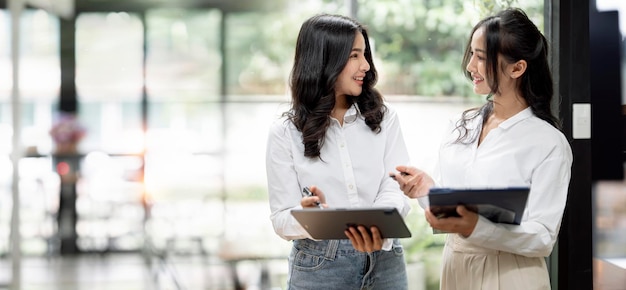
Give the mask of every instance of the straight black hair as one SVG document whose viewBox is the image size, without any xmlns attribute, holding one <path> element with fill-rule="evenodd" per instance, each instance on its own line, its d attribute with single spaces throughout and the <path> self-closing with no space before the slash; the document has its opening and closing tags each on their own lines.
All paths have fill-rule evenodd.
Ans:
<svg viewBox="0 0 626 290">
<path fill-rule="evenodd" d="M 479 134 L 468 134 L 471 129 L 466 126 L 470 120 L 482 115 L 484 123 L 493 110 L 493 103 L 491 96 L 499 92 L 499 83 L 498 72 L 502 64 L 498 64 L 498 55 L 502 56 L 506 63 L 513 63 L 524 59 L 527 63 L 527 69 L 521 77 L 519 87 L 520 93 L 535 115 L 558 129 L 562 128 L 560 123 L 551 110 L 551 103 L 553 96 L 553 82 L 548 60 L 548 43 L 545 37 L 528 17 L 524 11 L 518 8 L 508 8 L 494 15 L 484 18 L 475 25 L 470 34 L 470 39 L 467 44 L 462 63 L 462 68 L 466 77 L 471 80 L 471 73 L 466 70 L 471 57 L 471 37 L 477 29 L 484 29 L 486 44 L 486 76 L 492 93 L 487 96 L 487 103 L 481 107 L 470 109 L 464 112 L 456 127 L 460 134 L 456 141 L 461 143 L 468 144 L 476 140 Z"/>
</svg>

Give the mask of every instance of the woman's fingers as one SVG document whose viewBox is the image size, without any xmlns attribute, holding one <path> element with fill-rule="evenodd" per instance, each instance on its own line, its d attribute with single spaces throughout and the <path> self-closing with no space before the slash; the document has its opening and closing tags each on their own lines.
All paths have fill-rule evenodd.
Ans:
<svg viewBox="0 0 626 290">
<path fill-rule="evenodd" d="M 372 227 L 369 229 L 361 225 L 355 227 L 350 227 L 345 230 L 345 234 L 350 240 L 356 250 L 369 253 L 380 250 L 382 249 L 383 241 L 379 231 L 376 227 Z"/>
</svg>

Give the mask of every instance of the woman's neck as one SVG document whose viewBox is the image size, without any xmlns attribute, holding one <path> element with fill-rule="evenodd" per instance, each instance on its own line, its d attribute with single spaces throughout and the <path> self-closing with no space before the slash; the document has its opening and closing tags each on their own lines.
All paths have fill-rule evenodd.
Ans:
<svg viewBox="0 0 626 290">
<path fill-rule="evenodd" d="M 522 97 L 517 94 L 511 94 L 507 95 L 493 95 L 493 103 L 494 105 L 492 115 L 495 119 L 503 121 L 513 116 L 527 108 L 529 106 L 526 102 Z"/>
<path fill-rule="evenodd" d="M 341 125 L 343 125 L 343 121 L 345 114 L 347 111 L 349 107 L 349 105 L 345 97 L 337 97 L 335 101 L 335 105 L 331 112 L 331 117 L 332 117 L 338 120 Z"/>
</svg>

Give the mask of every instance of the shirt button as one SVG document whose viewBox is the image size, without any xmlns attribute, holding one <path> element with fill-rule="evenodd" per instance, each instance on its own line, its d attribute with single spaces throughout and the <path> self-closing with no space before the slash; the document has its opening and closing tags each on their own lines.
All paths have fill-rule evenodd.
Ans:
<svg viewBox="0 0 626 290">
<path fill-rule="evenodd" d="M 349 189 L 353 189 L 353 185 L 351 183 L 349 186 Z"/>
</svg>

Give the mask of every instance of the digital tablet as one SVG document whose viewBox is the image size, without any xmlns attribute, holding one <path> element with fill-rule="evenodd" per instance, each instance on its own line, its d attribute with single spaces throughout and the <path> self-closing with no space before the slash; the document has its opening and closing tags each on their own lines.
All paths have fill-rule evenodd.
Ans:
<svg viewBox="0 0 626 290">
<path fill-rule="evenodd" d="M 403 218 L 396 208 L 367 208 L 339 209 L 327 208 L 323 209 L 313 208 L 308 208 L 304 209 L 295 209 L 290 212 L 295 218 L 306 230 L 314 239 L 322 240 L 339 239 L 348 239 L 344 232 L 350 226 L 362 225 L 368 228 L 375 225 L 379 230 L 383 238 L 406 238 L 411 237 L 411 233 L 405 223 Z"/>
<path fill-rule="evenodd" d="M 428 195 L 430 210 L 435 216 L 442 218 L 453 216 L 458 216 L 456 209 L 456 205 L 464 205 L 469 209 L 485 217 L 493 222 L 519 225 L 525 208 L 530 188 L 526 187 L 515 187 L 511 188 L 458 189 L 450 188 L 432 188 Z"/>
</svg>

